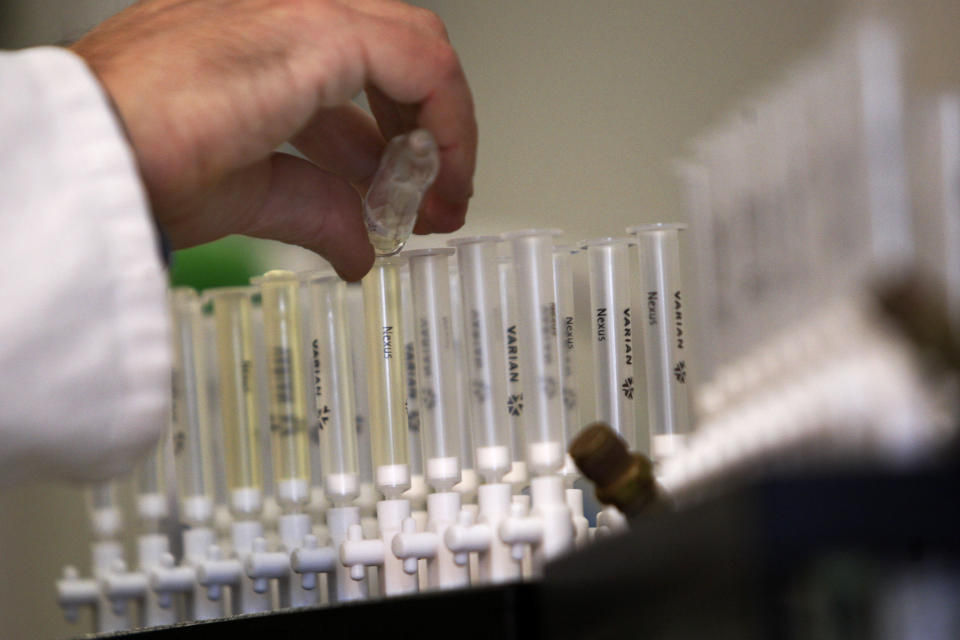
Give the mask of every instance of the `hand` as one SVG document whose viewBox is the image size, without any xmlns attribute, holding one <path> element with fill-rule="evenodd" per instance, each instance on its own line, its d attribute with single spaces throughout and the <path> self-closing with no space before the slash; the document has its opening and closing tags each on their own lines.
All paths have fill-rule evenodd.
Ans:
<svg viewBox="0 0 960 640">
<path fill-rule="evenodd" d="M 345 279 L 360 279 L 374 260 L 362 221 L 360 194 L 375 171 L 386 139 L 419 126 L 430 130 L 440 144 L 441 170 L 423 205 L 416 232 L 451 232 L 462 226 L 472 187 L 477 138 L 472 100 L 466 78 L 440 19 L 428 11 L 390 0 L 144 0 L 101 24 L 72 47 L 89 65 L 112 98 L 128 132 L 156 218 L 176 249 L 238 233 L 298 244 L 324 255 Z M 272 151 L 285 140 L 293 143 L 311 162 Z M 365 89 L 377 122 L 349 100 Z"/>
</svg>

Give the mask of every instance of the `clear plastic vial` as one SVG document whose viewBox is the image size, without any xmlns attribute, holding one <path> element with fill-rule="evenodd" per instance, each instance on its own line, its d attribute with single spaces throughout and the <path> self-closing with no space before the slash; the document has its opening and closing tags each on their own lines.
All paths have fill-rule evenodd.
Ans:
<svg viewBox="0 0 960 640">
<path fill-rule="evenodd" d="M 498 483 L 511 467 L 510 417 L 505 408 L 507 400 L 505 370 L 504 335 L 499 283 L 497 250 L 498 238 L 492 235 L 451 240 L 448 244 L 456 247 L 459 272 L 462 323 L 466 348 L 467 400 L 475 445 L 475 467 L 486 483 Z"/>
<path fill-rule="evenodd" d="M 173 368 L 173 383 L 172 440 L 181 518 L 190 526 L 207 526 L 213 517 L 214 499 L 212 448 L 209 419 L 207 359 L 203 317 L 199 297 L 192 288 L 177 287 L 170 292 L 170 300 L 173 319 L 172 330 L 174 347 Z"/>
<path fill-rule="evenodd" d="M 589 273 L 591 312 L 591 332 L 593 348 L 594 381 L 596 401 L 595 418 L 608 424 L 628 443 L 630 450 L 636 449 L 636 431 L 635 386 L 633 372 L 633 322 L 631 306 L 629 240 L 625 238 L 602 238 L 586 242 Z"/>
<path fill-rule="evenodd" d="M 561 375 L 557 341 L 557 309 L 553 265 L 553 238 L 563 233 L 558 230 L 525 230 L 504 235 L 511 242 L 516 273 L 516 296 L 519 312 L 523 367 L 524 424 L 527 441 L 527 461 L 531 475 L 546 475 L 558 472 L 563 465 L 565 451 L 563 439 Z"/>
<path fill-rule="evenodd" d="M 656 460 L 668 456 L 681 444 L 689 428 L 687 398 L 687 340 L 683 304 L 679 255 L 679 230 L 687 228 L 685 224 L 659 223 L 632 226 L 626 230 L 637 238 L 641 273 L 643 307 L 639 316 L 643 330 L 647 376 L 652 454 Z"/>
<path fill-rule="evenodd" d="M 348 506 L 359 493 L 359 483 L 355 398 L 352 366 L 350 329 L 346 321 L 346 285 L 336 274 L 329 272 L 308 275 L 305 279 L 306 289 L 312 311 L 308 332 L 313 380 L 314 415 L 320 435 L 320 448 L 326 495 L 335 506 Z"/>
<path fill-rule="evenodd" d="M 252 283 L 260 289 L 263 314 L 271 442 L 277 502 L 285 509 L 298 508 L 308 504 L 310 495 L 310 470 L 309 439 L 304 379 L 305 374 L 302 346 L 301 312 L 299 299 L 300 281 L 296 274 L 289 271 L 275 270 L 253 279 Z"/>
<path fill-rule="evenodd" d="M 371 270 L 363 280 L 366 337 L 368 394 L 371 429 L 372 457 L 376 487 L 389 499 L 396 498 L 410 486 L 407 421 L 405 398 L 404 358 L 402 337 L 401 284 L 400 269 L 406 258 L 396 256 L 377 258 Z"/>
<path fill-rule="evenodd" d="M 400 252 L 414 227 L 422 198 L 435 179 L 439 169 L 439 150 L 431 133 L 423 128 L 392 138 L 385 149 L 364 201 L 364 218 L 370 241 L 378 256 L 390 256 Z"/>
<path fill-rule="evenodd" d="M 407 253 L 413 296 L 413 332 L 415 348 L 421 430 L 426 481 L 437 492 L 448 491 L 461 480 L 459 417 L 459 398 L 456 384 L 454 326 L 450 297 L 449 256 L 455 252 L 451 249 L 427 249 Z"/>
<path fill-rule="evenodd" d="M 216 345 L 224 454 L 231 513 L 242 519 L 258 516 L 263 506 L 262 481 L 262 467 L 254 353 L 251 320 L 251 287 L 228 287 L 206 291 L 212 301 L 216 330 Z"/>
</svg>

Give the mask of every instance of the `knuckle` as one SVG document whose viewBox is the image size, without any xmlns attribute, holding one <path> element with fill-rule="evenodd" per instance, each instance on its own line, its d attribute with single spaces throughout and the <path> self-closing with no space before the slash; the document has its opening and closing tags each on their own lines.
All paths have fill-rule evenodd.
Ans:
<svg viewBox="0 0 960 640">
<path fill-rule="evenodd" d="M 449 43 L 445 42 L 437 46 L 433 54 L 433 60 L 438 74 L 442 77 L 447 77 L 458 74 L 460 67 L 460 62 L 455 50 Z"/>
<path fill-rule="evenodd" d="M 420 11 L 419 19 L 423 26 L 431 32 L 441 37 L 445 40 L 447 39 L 447 33 L 444 21 L 434 12 L 426 9 Z"/>
</svg>

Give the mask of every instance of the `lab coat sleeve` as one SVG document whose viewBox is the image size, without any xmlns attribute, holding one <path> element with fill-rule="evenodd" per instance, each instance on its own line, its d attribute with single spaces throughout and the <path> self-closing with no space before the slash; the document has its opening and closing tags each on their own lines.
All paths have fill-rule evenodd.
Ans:
<svg viewBox="0 0 960 640">
<path fill-rule="evenodd" d="M 0 347 L 0 485 L 32 479 L 101 479 L 125 470 L 157 440 L 168 420 L 170 379 L 169 319 L 164 271 L 156 233 L 133 154 L 101 86 L 81 58 L 64 49 L 47 47 L 0 53 Z"/>
</svg>

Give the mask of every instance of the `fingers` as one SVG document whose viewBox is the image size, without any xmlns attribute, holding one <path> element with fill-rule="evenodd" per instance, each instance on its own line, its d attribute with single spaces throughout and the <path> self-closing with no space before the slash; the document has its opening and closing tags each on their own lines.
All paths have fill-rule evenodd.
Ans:
<svg viewBox="0 0 960 640">
<path fill-rule="evenodd" d="M 472 187 L 477 141 L 473 102 L 460 62 L 448 41 L 441 21 L 433 13 L 401 3 L 383 0 L 235 2 L 204 2 L 197 0 L 143 0 L 87 36 L 76 46 L 114 101 L 127 129 L 156 216 L 181 247 L 233 233 L 249 232 L 307 246 L 327 255 L 348 277 L 359 277 L 373 257 L 364 237 L 357 196 L 349 184 L 362 185 L 375 171 L 384 140 L 372 123 L 344 104 L 365 87 L 373 87 L 371 101 L 384 133 L 393 134 L 419 126 L 429 130 L 437 140 L 441 156 L 441 170 L 422 207 L 420 232 L 449 231 L 461 226 Z M 269 155 L 276 146 L 291 138 L 318 166 Z M 247 212 L 261 210 L 262 220 Z"/>
<path fill-rule="evenodd" d="M 472 97 L 462 68 L 454 50 L 442 35 L 427 37 L 422 29 L 394 28 L 389 35 L 372 30 L 365 32 L 364 44 L 368 82 L 376 88 L 368 92 L 372 105 L 386 136 L 418 126 L 430 130 L 437 140 L 441 157 L 440 171 L 423 209 L 423 228 L 434 230 L 454 230 L 461 225 L 467 202 L 473 193 L 472 180 L 476 164 L 477 130 Z M 415 123 L 410 122 L 413 111 L 403 105 L 417 105 Z"/>
<path fill-rule="evenodd" d="M 373 114 L 385 140 L 389 140 L 398 135 L 408 132 L 417 127 L 417 123 L 419 112 L 419 106 L 399 104 L 388 97 L 374 86 L 370 85 L 365 90 Z"/>
<path fill-rule="evenodd" d="M 472 181 L 476 163 L 477 129 L 472 96 L 459 60 L 447 37 L 442 21 L 433 13 L 398 2 L 368 1 L 359 0 L 346 6 L 355 16 L 346 23 L 355 27 L 338 35 L 346 45 L 334 78 L 324 74 L 331 69 L 322 69 L 314 78 L 321 83 L 320 102 L 323 106 L 333 107 L 352 97 L 359 90 L 365 87 L 385 140 L 417 127 L 428 129 L 437 140 L 441 158 L 440 171 L 422 210 L 421 230 L 454 230 L 462 224 L 466 205 L 473 191 Z M 316 55 L 324 52 L 312 51 L 310 62 L 330 58 Z M 318 45 L 325 40 L 316 37 Z M 328 25 L 328 20 L 317 24 Z"/>
<path fill-rule="evenodd" d="M 293 145 L 321 169 L 341 176 L 355 186 L 364 185 L 375 172 L 385 145 L 384 139 L 377 127 L 377 123 L 363 109 L 352 103 L 339 106 L 320 109 L 300 132 L 290 140 Z"/>
<path fill-rule="evenodd" d="M 414 233 L 421 235 L 433 233 L 451 233 L 461 228 L 464 224 L 468 205 L 467 201 L 453 202 L 445 201 L 434 191 L 429 191 L 421 205 L 421 211 L 414 229 Z"/>
<path fill-rule="evenodd" d="M 251 218 L 251 225 L 237 232 L 257 237 L 273 239 L 302 246 L 323 256 L 331 263 L 341 277 L 348 281 L 358 281 L 372 266 L 374 254 L 362 221 L 360 198 L 354 188 L 344 179 L 324 171 L 308 162 L 290 155 L 277 153 L 270 158 L 270 184 L 261 207 Z"/>
</svg>

